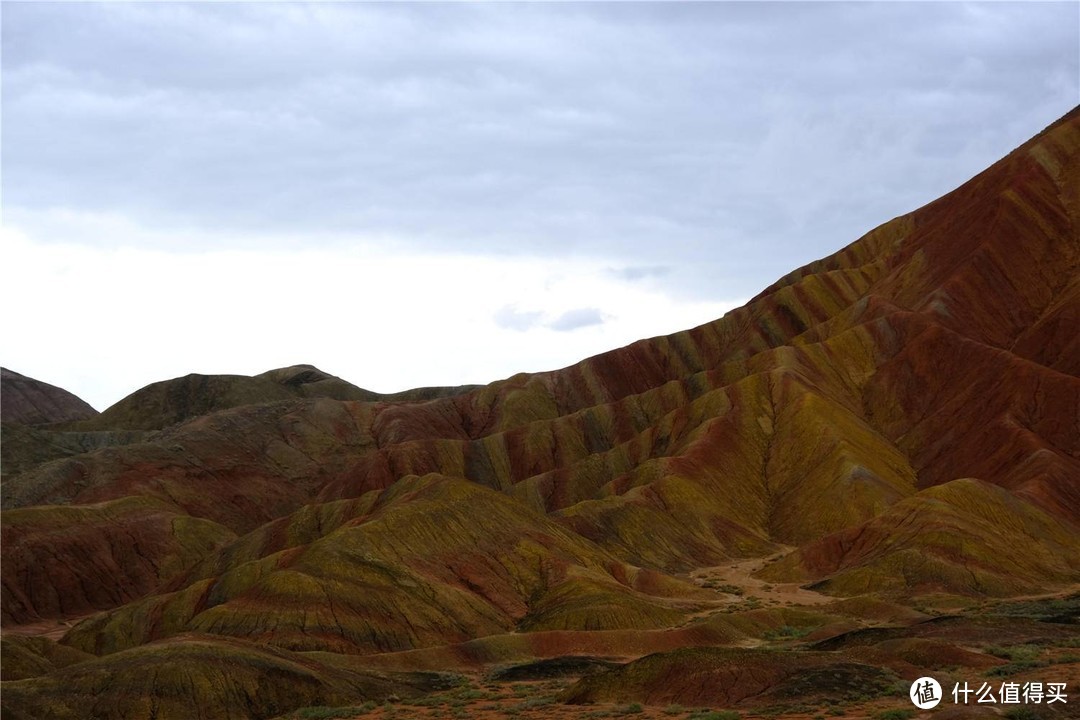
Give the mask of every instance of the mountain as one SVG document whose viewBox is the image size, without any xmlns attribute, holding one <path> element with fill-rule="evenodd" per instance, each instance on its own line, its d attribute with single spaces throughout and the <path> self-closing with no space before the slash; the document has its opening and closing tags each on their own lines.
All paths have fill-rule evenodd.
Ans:
<svg viewBox="0 0 1080 720">
<path fill-rule="evenodd" d="M 22 375 L 6 368 L 0 368 L 0 418 L 5 423 L 17 423 L 29 425 L 37 425 L 87 419 L 94 417 L 98 414 L 90 405 L 73 394 L 58 387 Z"/>
<path fill-rule="evenodd" d="M 83 430 L 157 430 L 197 417 L 230 408 L 300 398 L 327 398 L 339 400 L 377 401 L 422 400 L 449 397 L 470 390 L 472 386 L 437 388 L 419 388 L 389 395 L 377 393 L 360 388 L 310 365 L 299 365 L 272 370 L 253 377 L 238 375 L 209 375 L 193 374 L 152 384 L 133 393 L 108 408 L 99 416 L 71 426 Z"/>
<path fill-rule="evenodd" d="M 96 417 L 16 434 L 15 470 L 3 476 L 2 620 L 15 659 L 2 687 L 5 716 L 77 717 L 92 696 L 100 718 L 183 717 L 202 706 L 213 716 L 273 717 L 307 704 L 360 702 L 436 692 L 405 672 L 486 673 L 515 662 L 520 674 L 595 670 L 550 702 L 716 704 L 750 709 L 826 698 L 806 690 L 824 677 L 846 703 L 887 703 L 898 684 L 932 672 L 1017 672 L 1049 664 L 1077 676 L 1080 665 L 1054 642 L 1077 642 L 1080 576 L 1080 166 L 1080 109 L 1075 110 L 957 190 L 780 279 L 743 307 L 698 328 L 634 343 L 559 370 L 511 377 L 485 386 L 377 396 L 306 365 L 252 376 L 191 376 L 144 387 Z M 1006 638 L 1043 664 L 1010 665 Z M 119 700 L 126 689 L 159 705 Z"/>
</svg>

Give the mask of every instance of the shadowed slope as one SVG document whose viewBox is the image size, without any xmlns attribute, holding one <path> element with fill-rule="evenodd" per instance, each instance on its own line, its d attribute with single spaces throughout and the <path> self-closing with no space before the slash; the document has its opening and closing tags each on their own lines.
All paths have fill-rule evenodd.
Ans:
<svg viewBox="0 0 1080 720">
<path fill-rule="evenodd" d="M 60 668 L 93 659 L 92 655 L 57 643 L 49 638 L 14 635 L 4 635 L 0 640 L 0 660 L 2 667 L 0 678 L 5 681 L 26 679 L 46 675 Z"/>
<path fill-rule="evenodd" d="M 216 720 L 271 717 L 307 705 L 340 705 L 396 697 L 409 697 L 453 684 L 453 680 L 432 674 L 393 674 L 351 669 L 343 662 L 325 662 L 306 656 L 235 640 L 194 636 L 153 644 L 66 667 L 50 675 L 21 681 L 4 683 L 2 704 L 4 718 L 35 720 L 77 720 L 87 718 L 115 720 L 139 720 L 150 717 L 160 720 Z"/>
<path fill-rule="evenodd" d="M 825 698 L 837 701 L 863 696 L 872 696 L 887 692 L 896 679 L 891 673 L 871 665 L 849 662 L 829 653 L 793 652 L 728 648 L 689 648 L 647 656 L 620 668 L 583 678 L 564 696 L 567 703 L 639 701 L 651 705 L 706 705 L 737 706 L 742 703 L 764 704 L 780 700 L 808 702 Z"/>
</svg>

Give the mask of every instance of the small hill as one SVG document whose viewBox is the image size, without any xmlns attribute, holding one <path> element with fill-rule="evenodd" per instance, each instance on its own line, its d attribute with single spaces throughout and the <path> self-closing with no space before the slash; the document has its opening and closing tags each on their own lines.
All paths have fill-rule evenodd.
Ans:
<svg viewBox="0 0 1080 720">
<path fill-rule="evenodd" d="M 293 650 L 326 650 L 356 654 L 387 652 L 453 643 L 510 630 L 656 628 L 676 623 L 687 613 L 670 604 L 668 597 L 703 597 L 693 585 L 628 566 L 555 523 L 499 493 L 465 481 L 432 475 L 402 479 L 389 490 L 369 493 L 358 499 L 311 506 L 256 530 L 213 553 L 158 594 L 81 623 L 63 642 L 96 653 L 113 652 L 188 631 L 245 638 Z"/>
<path fill-rule="evenodd" d="M 453 685 L 454 679 L 433 673 L 382 673 L 353 668 L 347 665 L 233 639 L 187 636 L 65 666 L 50 674 L 3 684 L 2 717 L 14 720 L 79 720 L 87 717 L 114 720 L 189 720 L 196 718 L 270 718 L 302 706 L 361 704 L 367 700 L 410 697 Z"/>
<path fill-rule="evenodd" d="M 201 416 L 231 408 L 290 400 L 324 398 L 338 400 L 377 402 L 402 402 L 421 401 L 453 396 L 469 390 L 472 386 L 419 388 L 386 395 L 363 389 L 309 365 L 298 365 L 272 370 L 255 376 L 194 374 L 150 384 L 122 399 L 91 420 L 70 426 L 74 430 L 124 430 L 131 431 L 159 430 Z"/>
<path fill-rule="evenodd" d="M 975 479 L 962 479 L 929 488 L 894 505 L 873 519 L 807 544 L 759 574 L 764 579 L 781 582 L 809 582 L 813 588 L 838 595 L 855 595 L 870 592 L 907 595 L 937 592 L 990 596 L 1007 596 L 1038 592 L 1050 582 L 1065 586 L 1080 573 L 1080 537 L 1075 528 L 1001 488 Z"/>
<path fill-rule="evenodd" d="M 718 706 L 726 707 L 784 701 L 810 703 L 827 699 L 838 702 L 858 697 L 871 697 L 888 693 L 898 678 L 886 670 L 869 664 L 851 662 L 831 653 L 731 648 L 687 648 L 647 656 L 622 667 L 585 677 L 566 693 L 563 700 L 572 704 L 637 701 L 651 705 Z"/>
<path fill-rule="evenodd" d="M 98 412 L 87 403 L 73 394 L 61 388 L 20 374 L 6 368 L 0 368 L 0 419 L 5 423 L 16 423 L 26 425 L 39 425 L 89 419 L 97 416 Z"/>
</svg>

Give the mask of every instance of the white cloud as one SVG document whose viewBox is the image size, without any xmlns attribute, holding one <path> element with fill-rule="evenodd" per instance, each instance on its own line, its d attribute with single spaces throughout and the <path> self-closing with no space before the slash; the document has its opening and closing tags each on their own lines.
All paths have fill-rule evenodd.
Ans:
<svg viewBox="0 0 1080 720">
<path fill-rule="evenodd" d="M 547 325 L 550 329 L 561 332 L 567 332 L 602 324 L 609 318 L 598 309 L 593 307 L 572 309 L 565 312 Z"/>
<path fill-rule="evenodd" d="M 883 3 L 335 4 L 11 3 L 5 6 L 3 54 L 4 209 L 46 211 L 57 203 L 89 213 L 114 213 L 148 226 L 194 230 L 169 249 L 187 248 L 218 234 L 234 246 L 287 238 L 282 248 L 308 248 L 311 238 L 388 236 L 420 253 L 616 257 L 627 267 L 669 266 L 672 272 L 649 280 L 670 292 L 703 299 L 753 293 L 802 263 L 834 251 L 883 221 L 932 200 L 993 162 L 1077 103 L 1080 12 L 1075 3 Z"/>
<path fill-rule="evenodd" d="M 535 327 L 540 323 L 544 313 L 537 311 L 521 311 L 514 305 L 506 305 L 501 308 L 494 314 L 493 318 L 496 324 L 501 328 L 520 331 L 525 331 Z"/>
</svg>

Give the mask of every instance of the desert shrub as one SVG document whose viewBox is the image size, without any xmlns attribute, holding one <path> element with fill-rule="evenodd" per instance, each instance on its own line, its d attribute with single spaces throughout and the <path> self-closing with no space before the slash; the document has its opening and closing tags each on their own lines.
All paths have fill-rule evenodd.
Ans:
<svg viewBox="0 0 1080 720">
<path fill-rule="evenodd" d="M 741 716 L 737 711 L 727 710 L 714 711 L 706 709 L 702 711 L 696 711 L 688 717 L 692 720 L 740 720 Z"/>
<path fill-rule="evenodd" d="M 796 639 L 804 637 L 812 631 L 808 628 L 799 628 L 787 625 L 785 625 L 778 629 L 767 631 L 764 635 L 764 639 L 771 640 Z"/>
<path fill-rule="evenodd" d="M 916 713 L 913 709 L 907 708 L 900 709 L 892 709 L 879 712 L 874 716 L 877 720 L 908 720 L 916 715 Z"/>
<path fill-rule="evenodd" d="M 1004 717 L 1010 720 L 1041 720 L 1041 716 L 1032 708 L 1028 707 L 1016 707 L 1008 710 L 1004 713 Z"/>
<path fill-rule="evenodd" d="M 704 587 L 712 589 L 722 593 L 740 596 L 744 594 L 743 588 L 733 584 L 727 584 L 721 583 L 715 580 L 709 580 L 704 583 Z"/>
<path fill-rule="evenodd" d="M 1037 646 L 1029 644 L 1024 645 L 1004 646 L 991 645 L 984 648 L 987 653 L 1007 660 L 1021 662 L 1034 660 L 1038 658 L 1041 653 L 1041 649 Z"/>
<path fill-rule="evenodd" d="M 986 674 L 990 676 L 1006 676 L 1019 672 L 1045 666 L 1049 663 L 1040 657 L 1043 650 L 1036 645 L 1026 644 L 1025 645 L 1003 646 L 994 645 L 985 647 L 984 651 L 997 657 L 1008 660 L 1007 664 L 990 669 Z"/>
</svg>

